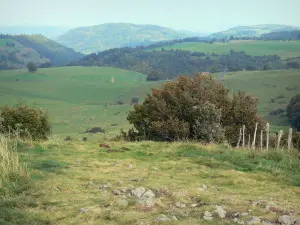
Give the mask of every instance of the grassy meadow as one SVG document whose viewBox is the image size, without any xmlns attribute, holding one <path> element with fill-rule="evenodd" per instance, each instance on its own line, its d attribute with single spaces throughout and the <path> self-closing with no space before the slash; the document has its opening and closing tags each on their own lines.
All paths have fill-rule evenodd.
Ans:
<svg viewBox="0 0 300 225">
<path fill-rule="evenodd" d="M 243 51 L 250 55 L 259 56 L 268 55 L 272 55 L 276 54 L 283 58 L 294 57 L 300 57 L 300 41 L 287 41 L 289 42 L 281 41 L 264 41 L 242 40 L 239 41 L 231 41 L 227 43 L 218 42 L 211 44 L 207 43 L 195 42 L 189 42 L 179 43 L 169 46 L 164 47 L 165 50 L 178 49 L 194 52 L 214 53 L 219 54 L 228 54 L 231 49 L 235 51 Z M 161 48 L 158 48 L 154 50 L 161 50 Z"/>
</svg>

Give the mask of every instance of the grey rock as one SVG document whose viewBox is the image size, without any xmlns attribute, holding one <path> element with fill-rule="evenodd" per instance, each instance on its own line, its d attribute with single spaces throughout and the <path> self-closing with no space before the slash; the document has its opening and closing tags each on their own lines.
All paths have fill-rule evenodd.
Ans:
<svg viewBox="0 0 300 225">
<path fill-rule="evenodd" d="M 119 196 L 117 195 L 121 195 L 121 192 L 118 190 L 113 190 L 112 194 L 113 192 L 113 194 Z"/>
<path fill-rule="evenodd" d="M 145 188 L 143 187 L 139 187 L 137 188 L 136 188 L 132 190 L 131 191 L 132 196 L 140 198 L 145 192 Z"/>
<path fill-rule="evenodd" d="M 300 218 L 297 218 L 296 223 L 295 221 L 295 225 L 300 225 Z"/>
<path fill-rule="evenodd" d="M 175 221 L 178 221 L 178 218 L 175 216 L 171 216 L 171 219 Z"/>
<path fill-rule="evenodd" d="M 220 206 L 216 206 L 216 212 L 221 219 L 224 219 L 226 216 L 226 211 Z"/>
<path fill-rule="evenodd" d="M 88 211 L 88 209 L 86 208 L 80 208 L 80 213 L 87 213 Z"/>
<path fill-rule="evenodd" d="M 189 206 L 192 208 L 194 208 L 198 206 L 198 204 L 194 203 Z"/>
<path fill-rule="evenodd" d="M 279 218 L 279 222 L 282 224 L 287 225 L 292 225 L 296 224 L 297 220 L 300 222 L 297 217 L 293 216 L 285 215 L 284 216 L 280 216 Z"/>
<path fill-rule="evenodd" d="M 132 163 L 131 165 L 130 163 L 128 166 L 128 169 L 132 169 L 133 167 Z"/>
<path fill-rule="evenodd" d="M 212 214 L 208 211 L 207 210 L 204 214 L 204 216 L 208 217 L 212 217 Z"/>
<path fill-rule="evenodd" d="M 126 194 L 127 190 L 126 188 L 122 188 L 121 190 L 124 194 L 125 192 Z"/>
<path fill-rule="evenodd" d="M 147 191 L 141 196 L 147 198 L 151 198 L 155 197 L 155 194 L 150 190 Z"/>
<path fill-rule="evenodd" d="M 213 220 L 213 217 L 208 217 L 204 216 L 203 219 L 209 221 Z"/>
<path fill-rule="evenodd" d="M 256 216 L 252 217 L 247 221 L 247 225 L 258 224 L 262 223 L 261 222 L 260 218 L 258 217 L 254 217 Z"/>
<path fill-rule="evenodd" d="M 275 224 L 267 221 L 263 221 L 263 223 L 261 224 L 266 225 L 273 225 Z"/>
<path fill-rule="evenodd" d="M 202 186 L 201 184 L 201 188 L 205 189 L 209 188 L 207 186 L 203 184 Z"/>
<path fill-rule="evenodd" d="M 148 198 L 142 197 L 137 200 L 139 204 L 144 205 L 142 206 L 153 207 L 155 204 L 155 199 L 151 198 Z"/>
<path fill-rule="evenodd" d="M 164 222 L 171 221 L 171 219 L 166 217 L 159 217 L 161 218 L 157 218 L 156 221 L 159 222 Z"/>
<path fill-rule="evenodd" d="M 108 183 L 106 184 L 105 184 L 101 186 L 100 185 L 100 189 L 107 189 L 111 187 L 111 185 L 112 184 Z"/>
<path fill-rule="evenodd" d="M 124 208 L 128 207 L 128 201 L 125 199 L 118 199 L 116 202 L 118 206 Z"/>
<path fill-rule="evenodd" d="M 248 216 L 250 214 L 246 212 L 239 214 L 242 216 Z"/>
<path fill-rule="evenodd" d="M 177 208 L 185 208 L 186 206 L 184 203 L 176 202 L 175 205 Z"/>
<path fill-rule="evenodd" d="M 243 225 L 244 223 L 245 222 L 236 218 L 233 219 L 233 220 L 235 223 Z"/>
</svg>

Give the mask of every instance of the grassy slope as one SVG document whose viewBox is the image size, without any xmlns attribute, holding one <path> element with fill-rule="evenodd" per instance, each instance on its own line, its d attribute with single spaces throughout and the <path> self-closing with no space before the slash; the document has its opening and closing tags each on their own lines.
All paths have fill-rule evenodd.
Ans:
<svg viewBox="0 0 300 225">
<path fill-rule="evenodd" d="M 216 43 L 212 44 L 197 42 L 190 42 L 180 43 L 169 46 L 163 47 L 167 50 L 174 49 L 179 49 L 186 50 L 194 52 L 200 52 L 222 54 L 229 53 L 232 48 L 235 51 L 244 51 L 248 54 L 253 55 L 271 55 L 276 54 L 284 58 L 289 57 L 296 57 L 300 56 L 300 42 L 296 41 L 289 42 L 277 41 L 232 41 L 228 43 Z M 155 49 L 160 50 L 161 48 Z"/>
<path fill-rule="evenodd" d="M 95 126 L 99 126 L 107 130 L 108 133 L 112 135 L 117 132 L 122 128 L 126 129 L 130 127 L 126 120 L 127 112 L 133 108 L 130 104 L 131 97 L 138 97 L 142 100 L 152 87 L 160 86 L 162 82 L 146 83 L 144 75 L 119 69 L 110 68 L 88 67 L 58 67 L 60 68 L 39 69 L 37 73 L 31 74 L 24 70 L 0 71 L 0 105 L 5 104 L 14 105 L 20 98 L 28 104 L 47 109 L 49 111 L 54 127 L 54 133 L 64 135 L 76 135 L 83 132 L 88 128 Z M 287 126 L 287 119 L 276 116 L 268 117 L 268 112 L 280 108 L 285 108 L 291 97 L 299 93 L 300 73 L 295 70 L 289 70 L 287 71 L 265 71 L 243 72 L 231 73 L 226 76 L 224 82 L 227 87 L 236 91 L 240 89 L 259 97 L 260 102 L 259 109 L 260 113 L 274 125 Z M 275 98 L 281 95 L 285 97 L 276 100 L 275 103 L 270 103 L 271 98 Z M 114 105 L 118 100 L 122 100 L 127 104 L 123 105 Z M 112 76 L 116 79 L 115 85 L 110 83 Z M 297 88 L 294 90 L 287 90 L 286 87 Z M 280 127 L 271 126 L 277 130 Z M 116 126 L 110 126 L 113 124 L 119 124 Z M 19 79 L 18 83 L 15 79 Z"/>
<path fill-rule="evenodd" d="M 28 147 L 21 145 L 19 151 L 22 159 L 31 164 L 30 172 L 34 188 L 15 198 L 4 201 L 0 204 L 0 217 L 8 218 L 16 224 L 31 224 L 30 221 L 41 224 L 159 224 L 155 221 L 162 214 L 170 217 L 175 215 L 178 220 L 165 224 L 235 224 L 231 217 L 236 212 L 248 212 L 252 210 L 249 215 L 241 218 L 244 222 L 254 215 L 266 220 L 275 222 L 279 216 L 294 211 L 299 214 L 300 188 L 299 178 L 300 171 L 299 154 L 290 155 L 280 152 L 256 154 L 247 151 L 233 150 L 225 146 L 202 146 L 198 144 L 162 143 L 144 142 L 138 143 L 108 142 L 115 150 L 125 146 L 130 150 L 120 153 L 109 153 L 104 149 L 100 149 L 97 143 L 84 143 L 77 141 L 65 143 L 53 140 L 36 146 Z M 143 186 L 156 192 L 156 206 L 147 208 L 139 205 L 136 199 L 125 194 L 118 196 L 112 194 L 112 190 L 124 188 L 128 190 Z M 203 215 L 206 210 L 213 212 L 217 204 L 223 206 L 227 212 L 227 219 L 215 219 L 209 222 L 203 220 Z M 128 200 L 129 206 L 125 208 L 118 206 L 117 201 L 124 198 Z M 174 206 L 177 201 L 186 204 L 187 208 L 179 209 Z M 209 188 L 204 192 L 199 190 L 204 183 Z M 108 183 L 112 185 L 104 190 L 98 188 Z M 252 202 L 263 200 L 261 205 L 253 206 Z M 275 205 L 271 211 L 266 210 L 266 205 Z M 81 208 L 89 209 L 87 213 L 80 213 Z M 196 203 L 201 204 L 194 208 L 190 205 Z M 19 210 L 17 214 L 9 210 Z M 127 166 L 132 164 L 132 170 Z"/>
<path fill-rule="evenodd" d="M 126 116 L 126 112 L 132 108 L 129 104 L 132 97 L 138 97 L 142 94 L 145 95 L 141 87 L 148 84 L 145 81 L 146 76 L 141 74 L 113 68 L 107 68 L 91 67 L 87 68 L 81 67 L 58 67 L 60 68 L 43 69 L 39 69 L 37 73 L 29 73 L 25 70 L 0 71 L 0 104 L 14 105 L 20 98 L 30 105 L 34 104 L 38 107 L 44 108 L 48 110 L 54 123 L 54 132 L 58 134 L 60 133 L 69 134 L 81 132 L 92 126 L 99 126 L 109 130 L 120 130 L 120 128 L 127 124 L 125 120 Z M 120 99 L 128 104 L 120 106 L 115 104 Z M 139 86 L 140 91 L 136 94 L 134 89 Z M 115 84 L 110 83 L 112 77 L 115 77 Z M 111 127 L 110 124 L 120 124 L 116 127 Z M 121 114 L 115 115 L 118 111 Z M 107 107 L 104 106 L 107 102 Z"/>
</svg>

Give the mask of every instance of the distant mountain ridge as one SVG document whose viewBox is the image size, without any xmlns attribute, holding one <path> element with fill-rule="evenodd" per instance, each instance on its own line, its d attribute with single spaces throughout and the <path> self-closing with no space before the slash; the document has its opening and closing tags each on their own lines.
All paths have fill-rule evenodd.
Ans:
<svg viewBox="0 0 300 225">
<path fill-rule="evenodd" d="M 245 26 L 239 26 L 231 28 L 227 30 L 211 34 L 207 37 L 214 38 L 225 38 L 225 37 L 229 38 L 230 36 L 239 37 L 243 37 L 247 36 L 249 37 L 253 37 L 257 36 L 258 37 L 264 34 L 274 32 L 288 31 L 292 31 L 299 30 L 299 27 L 287 25 L 269 24 L 261 24 L 263 25 Z"/>
<path fill-rule="evenodd" d="M 66 47 L 60 44 L 41 35 L 0 35 L 0 69 L 8 69 L 21 68 L 26 67 L 28 62 L 33 62 L 40 66 L 48 67 L 52 65 L 55 66 L 60 66 L 69 63 L 74 60 L 79 60 L 83 55 L 83 54 L 76 52 L 72 49 Z"/>
<path fill-rule="evenodd" d="M 102 51 L 114 48 L 125 47 L 134 47 L 143 45 L 147 45 L 158 42 L 164 41 L 184 38 L 190 36 L 190 33 L 177 31 L 170 28 L 163 27 L 155 25 L 140 25 L 128 23 L 107 23 L 101 25 L 82 27 L 72 29 L 65 34 L 57 38 L 58 42 L 75 50 L 79 52 L 86 53 L 93 53 Z"/>
</svg>

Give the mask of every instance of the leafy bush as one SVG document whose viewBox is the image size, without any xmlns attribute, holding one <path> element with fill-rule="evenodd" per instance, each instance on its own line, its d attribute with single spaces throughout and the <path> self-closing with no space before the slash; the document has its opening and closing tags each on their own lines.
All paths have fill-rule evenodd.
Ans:
<svg viewBox="0 0 300 225">
<path fill-rule="evenodd" d="M 46 140 L 51 132 L 51 126 L 50 121 L 47 114 L 41 109 L 37 109 L 26 106 L 16 105 L 15 107 L 11 108 L 7 106 L 1 107 L 0 116 L 1 120 L 0 125 L 0 133 L 6 134 L 15 137 L 19 137 L 23 139 L 30 138 L 34 140 Z"/>
<path fill-rule="evenodd" d="M 207 142 L 218 142 L 222 141 L 225 133 L 225 137 L 231 144 L 235 144 L 238 140 L 239 128 L 245 125 L 247 134 L 253 134 L 256 122 L 259 122 L 259 129 L 263 129 L 264 123 L 257 115 L 257 99 L 245 94 L 244 92 L 239 92 L 231 97 L 229 90 L 209 77 L 202 76 L 198 74 L 194 77 L 180 76 L 177 80 L 165 83 L 162 89 L 152 89 L 152 95 L 148 96 L 142 104 L 134 105 L 134 110 L 130 112 L 127 118 L 137 131 L 131 130 L 124 136 L 129 140 L 139 140 L 144 139 L 161 141 L 190 140 L 199 140 Z"/>
<path fill-rule="evenodd" d="M 37 67 L 35 63 L 33 62 L 29 62 L 27 65 L 28 71 L 31 72 L 36 72 L 37 71 Z"/>
<path fill-rule="evenodd" d="M 290 102 L 287 107 L 286 112 L 287 110 L 287 115 L 292 126 L 298 130 L 296 131 L 300 131 L 300 94 L 295 96 L 290 100 Z"/>
</svg>

